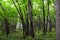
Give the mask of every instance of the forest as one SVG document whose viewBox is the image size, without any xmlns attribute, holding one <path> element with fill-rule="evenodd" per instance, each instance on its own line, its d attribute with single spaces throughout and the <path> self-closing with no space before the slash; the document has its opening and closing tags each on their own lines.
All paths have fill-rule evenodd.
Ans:
<svg viewBox="0 0 60 40">
<path fill-rule="evenodd" d="M 0 0 L 0 40 L 60 40 L 60 0 Z"/>
</svg>

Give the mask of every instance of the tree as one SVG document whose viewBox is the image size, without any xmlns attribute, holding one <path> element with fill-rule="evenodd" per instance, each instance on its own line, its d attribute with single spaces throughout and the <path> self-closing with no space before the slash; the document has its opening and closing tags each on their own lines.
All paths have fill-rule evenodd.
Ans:
<svg viewBox="0 0 60 40">
<path fill-rule="evenodd" d="M 56 40 L 60 40 L 60 0 L 56 0 Z"/>
<path fill-rule="evenodd" d="M 10 32 L 9 23 L 8 18 L 5 13 L 7 12 L 5 12 L 6 10 L 2 5 L 1 3 L 0 3 L 2 10 L 4 14 L 3 19 L 4 19 L 5 29 L 6 34 L 7 36 Z"/>
<path fill-rule="evenodd" d="M 47 21 L 49 21 L 49 27 L 50 25 L 49 29 L 50 33 L 52 30 L 52 26 L 51 21 L 50 10 L 50 6 L 49 8 L 50 4 L 50 2 L 51 1 L 47 0 L 48 2 L 48 10 Z"/>
<path fill-rule="evenodd" d="M 44 4 L 44 0 L 42 0 L 43 4 L 43 26 L 44 24 L 43 29 L 43 35 L 46 35 L 46 30 L 45 19 L 45 11 L 44 7 L 45 9 Z"/>
<path fill-rule="evenodd" d="M 26 11 L 27 9 L 26 16 L 26 35 L 28 36 L 30 32 L 29 27 L 29 17 L 27 7 L 26 5 Z"/>
<path fill-rule="evenodd" d="M 18 1 L 19 0 L 16 0 L 16 1 L 18 5 L 17 7 L 14 1 L 15 0 L 12 0 L 13 3 L 16 8 L 17 11 L 19 15 L 22 22 L 23 30 L 23 36 L 25 39 L 26 35 L 26 27 L 23 16 L 20 5 Z"/>
<path fill-rule="evenodd" d="M 31 0 L 28 0 L 28 8 L 29 12 L 30 22 L 30 31 L 31 37 L 35 37 L 35 35 L 33 25 L 33 18 L 32 9 L 32 5 Z"/>
</svg>

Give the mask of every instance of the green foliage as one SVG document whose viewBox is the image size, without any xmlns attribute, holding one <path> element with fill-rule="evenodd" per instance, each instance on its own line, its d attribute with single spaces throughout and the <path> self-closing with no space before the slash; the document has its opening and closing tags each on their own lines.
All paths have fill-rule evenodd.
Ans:
<svg viewBox="0 0 60 40">
<path fill-rule="evenodd" d="M 5 33 L 2 33 L 2 28 L 0 28 L 0 40 L 38 40 L 39 37 L 39 40 L 56 40 L 55 36 L 56 37 L 56 34 L 54 28 L 52 32 L 47 32 L 47 35 L 46 36 L 43 36 L 43 32 L 41 31 L 38 33 L 38 30 L 35 31 L 35 38 L 33 38 L 31 36 L 28 36 L 27 38 L 23 38 L 22 36 L 23 36 L 23 31 L 22 30 L 19 30 L 19 32 L 18 31 L 16 33 L 11 33 L 11 34 L 10 33 L 8 37 L 6 35 Z M 12 0 L 0 0 L 0 3 L 2 3 L 0 4 L 0 20 L 3 22 L 4 21 L 4 18 L 8 18 L 8 20 L 11 25 L 11 22 L 13 22 L 17 24 L 17 21 L 21 22 L 20 17 L 13 3 Z M 43 10 L 43 3 L 42 0 L 31 0 L 32 3 L 32 13 L 33 13 L 33 18 L 34 20 L 38 21 L 39 19 L 38 19 L 38 16 L 41 17 L 41 21 L 43 19 L 43 11 L 42 10 Z M 14 0 L 16 5 L 17 5 L 17 7 L 20 6 L 24 18 L 24 21 L 26 21 L 26 13 L 28 13 L 28 10 L 25 9 L 28 8 L 28 0 Z M 49 2 L 50 3 L 49 8 L 50 8 L 50 16 L 51 16 L 52 23 L 55 23 L 56 20 L 55 19 L 56 19 L 56 14 L 55 14 L 55 5 L 54 5 L 54 2 L 51 0 Z M 45 9 L 45 15 L 46 15 L 45 17 L 48 15 L 48 5 L 47 5 L 47 2 L 48 0 L 45 0 L 44 6 L 45 8 L 44 9 Z M 2 8 L 5 10 L 2 10 Z M 2 5 L 3 7 L 1 7 Z M 19 3 L 19 5 L 18 4 Z M 3 4 L 1 5 L 1 4 Z M 18 8 L 19 9 L 19 8 Z M 35 21 L 34 22 L 35 22 Z"/>
<path fill-rule="evenodd" d="M 10 16 L 9 19 L 11 18 L 14 17 L 12 18 L 17 17 L 19 17 L 16 9 L 12 1 L 13 0 L 0 0 L 0 2 L 3 6 L 5 10 L 6 11 L 2 11 L 0 10 L 0 12 L 3 12 L 1 13 L 0 14 L 1 16 L 0 18 L 2 18 L 2 16 L 1 14 L 5 14 L 5 16 L 8 16 L 6 17 Z M 35 18 L 38 14 L 39 15 L 41 16 L 39 17 L 43 17 L 43 13 L 42 9 L 43 11 L 42 7 L 43 5 L 42 0 L 37 0 L 39 1 L 35 0 L 31 0 L 32 4 L 32 8 L 33 6 L 32 11 Z M 27 9 L 26 11 L 26 6 L 28 6 L 28 0 L 18 0 L 14 0 L 18 8 L 17 1 L 18 1 L 19 4 L 24 18 L 24 21 L 26 19 L 26 15 Z M 50 14 L 52 21 L 53 23 L 56 17 L 55 14 L 55 11 L 54 0 L 53 1 L 51 0 L 49 1 L 50 5 L 49 8 L 50 6 Z M 44 3 L 45 9 L 45 13 L 47 17 L 48 12 L 48 8 L 47 5 L 48 7 L 47 3 L 48 5 L 48 0 L 43 1 L 46 3 Z M 1 6 L 0 8 L 1 9 Z M 13 17 L 11 17 L 11 16 L 12 16 Z M 43 18 L 41 18 L 41 19 L 42 19 Z M 16 19 L 14 19 L 14 20 L 15 20 Z"/>
<path fill-rule="evenodd" d="M 20 31 L 16 30 L 18 31 L 14 33 L 10 33 L 7 37 L 4 33 L 1 32 L 3 31 L 0 31 L 0 39 L 3 40 L 8 40 L 6 39 L 11 40 L 39 40 L 37 39 L 42 40 L 56 40 L 56 33 L 54 28 L 52 32 L 47 32 L 47 35 L 45 36 L 43 36 L 43 32 L 41 31 L 40 30 L 38 34 L 38 30 L 36 31 L 35 32 L 35 38 L 33 38 L 30 36 L 29 36 L 25 38 L 23 38 L 23 33 L 21 28 Z"/>
</svg>

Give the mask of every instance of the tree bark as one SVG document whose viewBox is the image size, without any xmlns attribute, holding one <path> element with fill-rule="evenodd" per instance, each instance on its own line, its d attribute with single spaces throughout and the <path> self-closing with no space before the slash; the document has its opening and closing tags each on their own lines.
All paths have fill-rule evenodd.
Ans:
<svg viewBox="0 0 60 40">
<path fill-rule="evenodd" d="M 56 40 L 60 40 L 60 0 L 56 0 Z"/>
<path fill-rule="evenodd" d="M 15 7 L 15 6 L 18 13 L 22 22 L 22 27 L 23 27 L 23 36 L 25 38 L 26 37 L 26 25 L 25 25 L 24 18 L 23 18 L 23 14 L 22 14 L 21 7 L 19 6 L 19 2 L 18 1 L 16 1 L 18 5 L 18 7 L 16 5 L 14 1 L 14 0 L 12 0 L 12 1 Z M 18 8 L 19 8 L 19 9 Z"/>
<path fill-rule="evenodd" d="M 3 20 L 4 18 L 4 23 L 6 34 L 7 36 L 10 32 L 9 23 L 7 16 L 4 14 Z M 1 7 L 3 11 L 3 13 L 5 13 L 5 9 L 0 2 Z"/>
<path fill-rule="evenodd" d="M 44 24 L 43 29 L 43 35 L 46 35 L 46 30 L 45 19 L 45 15 L 44 4 L 44 0 L 43 1 L 43 26 Z"/>
<path fill-rule="evenodd" d="M 28 11 L 26 14 L 26 34 L 28 37 L 29 34 L 29 30 L 30 32 L 29 27 L 29 20 Z M 26 5 L 26 9 L 27 11 L 27 7 Z"/>
<path fill-rule="evenodd" d="M 52 30 L 52 26 L 51 19 L 50 13 L 50 9 L 49 5 L 50 7 L 49 3 L 50 4 L 49 0 L 48 1 L 48 14 L 49 26 L 50 26 L 49 29 L 50 33 Z"/>
<path fill-rule="evenodd" d="M 7 36 L 10 32 L 9 23 L 7 19 L 5 18 L 4 17 L 5 28 L 6 34 Z"/>
<path fill-rule="evenodd" d="M 31 0 L 28 0 L 28 7 L 30 19 L 30 33 L 31 37 L 35 37 L 35 35 L 33 25 L 33 19 L 32 8 Z"/>
</svg>

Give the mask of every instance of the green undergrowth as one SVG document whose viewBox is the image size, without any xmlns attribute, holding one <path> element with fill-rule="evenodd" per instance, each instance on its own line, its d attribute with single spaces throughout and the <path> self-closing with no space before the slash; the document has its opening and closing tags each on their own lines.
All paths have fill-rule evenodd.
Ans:
<svg viewBox="0 0 60 40">
<path fill-rule="evenodd" d="M 18 31 L 14 33 L 10 33 L 7 37 L 6 34 L 2 33 L 1 29 L 0 32 L 0 40 L 56 40 L 56 33 L 54 29 L 53 30 L 52 32 L 47 32 L 47 35 L 43 36 L 43 32 L 41 31 L 40 30 L 38 34 L 38 31 L 35 31 L 35 38 L 33 38 L 30 36 L 29 36 L 25 38 L 23 38 L 23 34 L 22 30 Z"/>
</svg>

